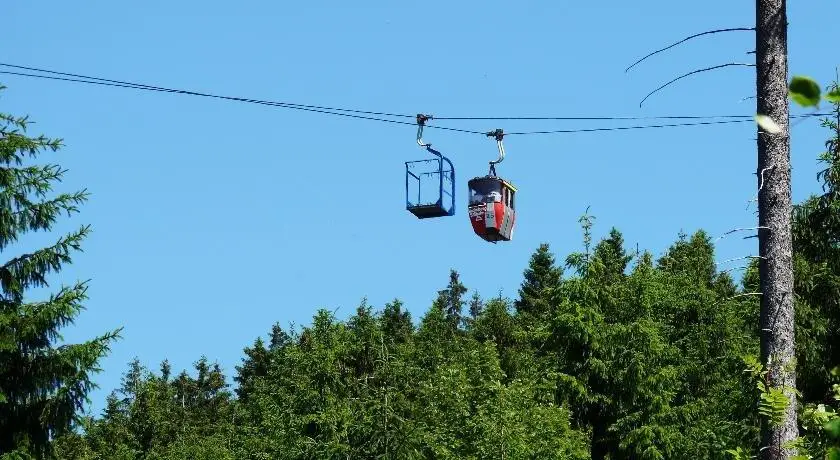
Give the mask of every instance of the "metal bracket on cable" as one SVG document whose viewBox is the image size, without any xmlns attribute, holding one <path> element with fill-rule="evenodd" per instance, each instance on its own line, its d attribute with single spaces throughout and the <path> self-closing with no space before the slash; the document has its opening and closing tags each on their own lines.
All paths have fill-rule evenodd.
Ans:
<svg viewBox="0 0 840 460">
<path fill-rule="evenodd" d="M 418 145 L 425 148 L 429 148 L 433 144 L 424 143 L 422 139 L 423 129 L 426 121 L 433 118 L 431 115 L 417 114 L 416 118 L 418 126 L 417 137 L 417 141 Z"/>
<path fill-rule="evenodd" d="M 488 132 L 486 135 L 489 137 L 493 137 L 496 139 L 499 152 L 499 159 L 490 162 L 490 175 L 496 177 L 495 165 L 502 162 L 505 156 L 505 152 L 503 142 L 504 133 L 502 129 L 497 129 L 494 131 Z"/>
</svg>

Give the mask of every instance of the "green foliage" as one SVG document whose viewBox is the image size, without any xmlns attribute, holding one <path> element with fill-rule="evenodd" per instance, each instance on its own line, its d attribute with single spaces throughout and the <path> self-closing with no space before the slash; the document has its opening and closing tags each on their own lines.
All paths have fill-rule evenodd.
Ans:
<svg viewBox="0 0 840 460">
<path fill-rule="evenodd" d="M 840 103 L 840 90 L 835 86 L 831 88 L 823 95 L 820 85 L 813 79 L 809 77 L 800 75 L 796 75 L 792 77 L 788 87 L 789 97 L 797 104 L 804 107 L 817 107 L 822 98 L 830 103 L 835 104 Z"/>
<path fill-rule="evenodd" d="M 449 283 L 446 288 L 438 292 L 438 297 L 433 308 L 440 308 L 444 310 L 446 319 L 450 329 L 453 333 L 464 325 L 463 308 L 466 302 L 462 299 L 468 289 L 460 282 L 460 277 L 457 271 L 451 269 Z"/>
<path fill-rule="evenodd" d="M 797 312 L 797 339 L 798 379 L 806 401 L 827 401 L 830 397 L 830 370 L 840 363 L 840 244 L 840 151 L 840 103 L 834 103 L 832 109 L 832 115 L 822 121 L 822 126 L 828 129 L 829 138 L 825 144 L 826 150 L 817 157 L 825 167 L 818 172 L 817 178 L 822 184 L 822 193 L 811 197 L 795 207 L 792 222 L 795 257 L 795 269 Z M 835 91 L 838 87 L 838 81 L 829 86 Z"/>
<path fill-rule="evenodd" d="M 753 356 L 743 358 L 748 367 L 745 371 L 751 375 L 759 392 L 758 413 L 768 421 L 772 426 L 779 426 L 784 423 L 789 402 L 788 392 L 793 392 L 798 396 L 802 396 L 796 389 L 783 386 L 777 386 L 771 387 L 767 382 L 765 378 L 768 372 L 767 368 L 763 365 Z"/>
<path fill-rule="evenodd" d="M 572 409 L 576 425 L 591 433 L 592 458 L 616 457 L 653 458 L 714 457 L 732 442 L 748 444 L 755 435 L 747 411 L 732 410 L 749 403 L 741 393 L 742 384 L 738 376 L 740 361 L 734 357 L 757 346 L 757 337 L 750 335 L 734 283 L 724 274 L 716 273 L 713 248 L 707 236 L 700 231 L 687 240 L 683 235 L 656 264 L 648 252 L 633 256 L 625 250 L 622 234 L 613 228 L 607 237 L 585 252 L 569 256 L 566 261 L 578 274 L 564 281 L 551 300 L 556 312 L 551 319 L 546 343 L 538 344 L 541 350 L 549 349 L 552 359 L 545 360 L 556 374 L 559 399 Z M 590 241 L 592 219 L 582 218 L 586 240 Z"/>
<path fill-rule="evenodd" d="M 822 121 L 822 126 L 828 128 L 830 136 L 826 144 L 826 151 L 819 155 L 819 161 L 827 166 L 816 175 L 823 186 L 823 193 L 810 197 L 794 207 L 792 223 L 794 254 L 794 276 L 795 284 L 797 389 L 770 389 L 763 380 L 764 367 L 754 358 L 748 359 L 747 373 L 756 389 L 756 411 L 770 423 L 778 423 L 787 403 L 784 391 L 794 391 L 799 399 L 799 419 L 802 436 L 793 442 L 801 454 L 796 458 L 832 458 L 840 456 L 840 439 L 834 437 L 834 431 L 840 423 L 835 406 L 840 400 L 840 386 L 836 385 L 840 360 L 840 244 L 840 162 L 840 102 L 826 97 L 832 104 L 832 115 Z M 758 290 L 757 264 L 753 263 L 744 277 L 744 285 L 747 290 Z M 737 458 L 745 458 L 746 449 L 728 451 Z M 838 82 L 833 82 L 827 94 L 837 94 Z M 810 82 L 798 78 L 800 86 L 813 86 Z M 759 452 L 754 445 L 750 451 Z"/>
<path fill-rule="evenodd" d="M 754 455 L 750 455 L 748 451 L 741 447 L 734 449 L 726 449 L 725 453 L 729 454 L 731 459 L 736 460 L 748 460 L 758 458 Z"/>
<path fill-rule="evenodd" d="M 805 434 L 801 439 L 802 450 L 811 457 L 817 457 L 832 458 L 840 452 L 840 412 L 840 384 L 834 383 L 832 387 L 833 395 L 832 394 L 833 404 L 838 407 L 822 403 L 806 403 L 800 415 L 801 424 Z M 840 380 L 840 367 L 836 367 L 830 373 L 834 381 Z"/>
<path fill-rule="evenodd" d="M 800 76 L 793 76 L 789 84 L 789 95 L 792 100 L 803 107 L 818 106 L 821 96 L 821 89 L 818 83 L 810 77 Z"/>
<path fill-rule="evenodd" d="M 61 287 L 46 299 L 34 301 L 25 298 L 29 290 L 48 287 L 48 277 L 72 262 L 71 254 L 80 250 L 82 242 L 90 233 L 90 226 L 84 226 L 58 239 L 51 246 L 14 256 L 0 266 L 0 397 L 0 454 L 8 458 L 44 458 L 50 454 L 50 439 L 67 432 L 74 426 L 94 384 L 91 378 L 119 331 L 113 331 L 80 344 L 63 344 L 58 330 L 70 324 L 82 310 L 87 291 L 87 283 L 83 282 Z M 61 148 L 61 141 L 43 136 L 32 137 L 27 134 L 29 119 L 0 113 L 0 252 L 9 252 L 23 235 L 36 232 L 49 232 L 62 214 L 71 216 L 88 197 L 87 191 L 53 194 L 53 184 L 61 182 L 66 171 L 56 164 L 29 164 L 46 151 L 56 152 Z"/>
<path fill-rule="evenodd" d="M 555 265 L 554 257 L 550 252 L 548 244 L 541 244 L 537 251 L 532 255 L 528 268 L 524 273 L 524 280 L 519 292 L 519 299 L 515 302 L 516 312 L 520 315 L 529 315 L 544 319 L 551 312 L 550 298 L 555 290 L 559 289 L 562 274 L 562 270 Z"/>
<path fill-rule="evenodd" d="M 833 104 L 840 103 L 840 89 L 836 85 L 832 87 L 823 95 L 820 85 L 813 79 L 809 77 L 800 75 L 794 75 L 788 85 L 788 97 L 794 102 L 800 106 L 805 107 L 818 107 L 822 99 Z M 764 114 L 759 113 L 754 116 L 757 124 L 763 129 L 768 132 L 776 134 L 780 133 L 781 129 L 775 120 Z"/>
<path fill-rule="evenodd" d="M 350 317 L 342 321 L 326 310 L 319 310 L 308 327 L 285 330 L 274 323 L 267 339 L 260 337 L 247 347 L 232 379 L 238 386 L 231 392 L 222 369 L 201 357 L 189 373 L 174 374 L 166 361 L 153 373 L 134 360 L 100 416 L 78 419 L 78 430 L 58 432 L 51 446 L 60 459 L 173 459 L 177 458 L 264 459 L 397 459 L 562 458 L 579 459 L 756 458 L 760 450 L 760 424 L 780 422 L 788 404 L 787 391 L 797 395 L 802 436 L 794 441 L 802 459 L 840 457 L 840 375 L 830 370 L 840 362 L 840 147 L 840 106 L 835 104 L 836 116 L 823 122 L 832 134 L 820 159 L 827 167 L 818 174 L 824 191 L 797 206 L 793 221 L 797 340 L 797 388 L 769 387 L 764 366 L 755 358 L 759 352 L 757 263 L 750 264 L 740 284 L 717 268 L 714 244 L 704 231 L 680 235 L 658 259 L 643 250 L 627 251 L 622 233 L 613 227 L 601 240 L 593 237 L 594 217 L 586 213 L 581 219 L 583 250 L 568 255 L 562 268 L 546 243 L 538 246 L 530 258 L 516 299 L 466 297 L 468 290 L 455 269 L 417 325 L 399 298 L 376 310 L 364 300 Z M 22 307 L 22 291 L 76 249 L 81 237 L 73 234 L 28 261 L 19 260 L 0 285 Z M 80 304 L 83 287 L 62 289 L 48 303 L 58 309 Z M 3 458 L 26 458 L 34 451 L 32 439 L 23 437 Z M 34 303 L 16 310 L 31 316 L 29 332 L 48 322 Z M 8 334 L 0 336 L 0 352 L 11 352 L 17 347 Z M 798 79 L 794 86 L 808 98 L 808 83 Z M 2 315 L 4 327 L 23 315 Z M 9 230 L 0 238 L 15 238 Z"/>
<path fill-rule="evenodd" d="M 237 398 L 227 391 L 221 371 L 199 359 L 193 378 L 183 373 L 173 379 L 167 362 L 156 376 L 134 361 L 125 376 L 121 396 L 113 395 L 102 417 L 85 422 L 85 435 L 64 435 L 56 443 L 67 458 L 242 458 L 246 459 L 353 458 L 406 459 L 553 458 L 748 458 L 757 451 L 760 417 L 778 418 L 788 400 L 762 383 L 763 367 L 752 357 L 745 373 L 743 357 L 758 354 L 757 299 L 742 294 L 754 289 L 754 270 L 749 270 L 740 289 L 726 273 L 717 272 L 712 240 L 702 231 L 680 237 L 657 261 L 648 252 L 627 253 L 622 234 L 614 228 L 600 242 L 592 239 L 592 217 L 583 218 L 585 252 L 565 258 L 575 274 L 564 279 L 546 245 L 539 246 L 530 260 L 516 301 L 498 297 L 487 301 L 474 293 L 468 318 L 460 314 L 467 289 L 452 270 L 448 284 L 415 327 L 398 298 L 377 312 L 364 300 L 352 316 L 341 322 L 325 309 L 318 312 L 309 326 L 287 332 L 274 324 L 268 341 L 258 338 L 246 351 L 235 376 Z M 826 405 L 801 415 L 810 435 L 796 441 L 804 453 L 831 449 L 832 412 Z M 824 348 L 823 335 L 806 343 Z"/>
<path fill-rule="evenodd" d="M 383 334 L 389 345 L 394 345 L 403 344 L 409 341 L 414 331 L 414 326 L 412 322 L 411 315 L 409 311 L 403 309 L 403 303 L 398 299 L 386 304 L 381 316 L 380 321 Z"/>
<path fill-rule="evenodd" d="M 68 459 L 124 459 L 147 458 L 165 459 L 196 458 L 235 458 L 231 444 L 236 414 L 231 392 L 226 389 L 225 377 L 218 365 L 211 365 L 203 357 L 194 364 L 195 378 L 182 371 L 174 380 L 169 376 L 169 363 L 162 363 L 159 375 L 150 372 L 134 359 L 124 376 L 122 387 L 108 397 L 107 406 L 100 419 L 88 419 L 83 423 L 85 435 L 69 434 L 58 438 L 55 444 L 57 457 Z"/>
</svg>

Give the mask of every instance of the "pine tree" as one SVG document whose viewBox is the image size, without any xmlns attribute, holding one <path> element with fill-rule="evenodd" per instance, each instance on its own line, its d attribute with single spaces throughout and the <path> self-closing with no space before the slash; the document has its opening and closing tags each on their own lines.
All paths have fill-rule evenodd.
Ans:
<svg viewBox="0 0 840 460">
<path fill-rule="evenodd" d="M 469 303 L 469 312 L 471 320 L 475 321 L 478 316 L 480 316 L 484 309 L 484 303 L 481 297 L 477 291 L 475 291 Z"/>
<path fill-rule="evenodd" d="M 400 300 L 396 299 L 386 304 L 379 318 L 381 324 L 380 327 L 384 336 L 386 341 L 390 344 L 406 343 L 411 337 L 414 331 L 414 327 L 409 311 L 403 309 L 403 304 Z"/>
<path fill-rule="evenodd" d="M 34 457 L 44 457 L 49 453 L 50 439 L 67 431 L 72 427 L 90 391 L 96 385 L 90 380 L 100 359 L 108 353 L 110 343 L 118 337 L 119 329 L 79 344 L 60 344 L 59 330 L 72 322 L 81 311 L 86 297 L 87 283 L 79 282 L 71 286 L 63 286 L 46 300 L 35 301 L 24 299 L 28 289 L 49 287 L 47 277 L 71 262 L 71 254 L 81 249 L 81 243 L 90 233 L 90 226 L 82 227 L 60 238 L 51 246 L 12 257 L 0 267 L 0 455 L 17 450 L 29 450 Z M 46 151 L 58 151 L 62 140 L 27 136 L 28 118 L 0 114 L 0 252 L 8 252 L 23 234 L 51 230 L 61 214 L 72 215 L 89 196 L 86 191 L 50 196 L 53 184 L 61 181 L 65 172 L 60 166 L 52 164 L 25 164 Z"/>
<path fill-rule="evenodd" d="M 593 257 L 598 263 L 597 265 L 600 279 L 606 284 L 614 284 L 624 277 L 628 264 L 632 260 L 632 256 L 628 254 L 624 247 L 623 235 L 616 229 L 612 227 L 609 237 L 603 240 L 596 245 L 594 252 Z"/>
<path fill-rule="evenodd" d="M 714 260 L 714 250 L 711 240 L 705 232 L 699 230 L 689 239 L 682 233 L 677 243 L 672 246 L 664 257 L 659 260 L 658 264 L 660 268 L 674 275 L 684 275 L 695 282 L 702 286 L 711 286 L 715 280 L 716 266 Z"/>
<path fill-rule="evenodd" d="M 459 273 L 455 270 L 450 270 L 450 279 L 447 288 L 438 292 L 438 297 L 433 308 L 441 308 L 444 310 L 447 322 L 453 331 L 459 329 L 463 323 L 463 307 L 465 303 L 463 297 L 468 289 L 460 282 Z"/>
<path fill-rule="evenodd" d="M 120 392 L 126 397 L 119 399 L 116 391 L 108 397 L 106 407 L 100 419 L 88 421 L 84 427 L 84 436 L 74 434 L 56 438 L 56 457 L 63 459 L 131 459 L 234 458 L 229 451 L 233 432 L 233 406 L 224 375 L 217 364 L 210 364 L 204 356 L 194 363 L 195 379 L 182 371 L 174 381 L 168 378 L 172 371 L 167 362 L 161 363 L 161 375 L 155 375 L 135 360 L 130 363 Z"/>
<path fill-rule="evenodd" d="M 247 347 L 243 350 L 245 355 L 240 365 L 235 366 L 236 373 L 233 378 L 234 382 L 238 385 L 235 391 L 238 399 L 243 402 L 247 401 L 259 379 L 265 378 L 272 361 L 272 356 L 282 351 L 292 343 L 292 338 L 277 322 L 272 327 L 269 336 L 269 342 L 267 348 L 261 336 L 257 338 L 251 347 Z"/>
<path fill-rule="evenodd" d="M 238 372 L 234 377 L 234 381 L 239 385 L 235 390 L 237 396 L 241 401 L 246 401 L 252 391 L 257 379 L 264 377 L 267 373 L 270 362 L 270 356 L 261 337 L 258 337 L 252 346 L 244 349 L 245 356 L 242 360 L 242 364 L 234 368 Z"/>
<path fill-rule="evenodd" d="M 291 344 L 291 336 L 276 322 L 272 327 L 270 337 L 269 350 L 277 350 L 285 348 Z"/>
<path fill-rule="evenodd" d="M 830 371 L 840 363 L 840 103 L 833 103 L 831 116 L 822 120 L 822 124 L 829 132 L 829 138 L 825 144 L 825 151 L 820 154 L 818 160 L 825 165 L 816 175 L 822 186 L 822 193 L 812 196 L 795 207 L 793 216 L 793 235 L 796 305 L 797 388 L 803 393 L 804 402 L 831 403 L 832 395 Z M 835 81 L 827 90 L 838 90 L 840 83 Z"/>
<path fill-rule="evenodd" d="M 555 261 L 548 244 L 541 244 L 537 250 L 531 257 L 528 268 L 524 272 L 524 280 L 519 290 L 519 299 L 514 303 L 517 314 L 535 318 L 545 319 L 550 312 L 550 300 L 561 284 L 562 270 L 555 265 Z"/>
<path fill-rule="evenodd" d="M 813 196 L 794 208 L 794 249 L 816 263 L 824 263 L 835 272 L 840 272 L 840 104 L 833 104 L 831 117 L 823 119 L 821 125 L 829 130 L 830 137 L 825 144 L 826 149 L 819 157 L 819 161 L 826 166 L 817 173 L 817 180 L 821 182 L 823 193 Z M 828 90 L 840 90 L 840 82 L 834 82 Z"/>
<path fill-rule="evenodd" d="M 348 320 L 348 328 L 352 335 L 350 357 L 350 361 L 355 372 L 355 377 L 362 377 L 372 372 L 381 335 L 379 324 L 374 317 L 372 309 L 364 299 L 362 303 L 356 310 L 356 314 Z"/>
<path fill-rule="evenodd" d="M 481 313 L 472 324 L 471 335 L 477 341 L 483 343 L 489 342 L 494 343 L 501 367 L 505 374 L 507 382 L 518 376 L 520 371 L 529 361 L 531 350 L 524 347 L 520 340 L 521 332 L 515 318 L 511 313 L 510 302 L 506 299 L 491 299 Z"/>
</svg>

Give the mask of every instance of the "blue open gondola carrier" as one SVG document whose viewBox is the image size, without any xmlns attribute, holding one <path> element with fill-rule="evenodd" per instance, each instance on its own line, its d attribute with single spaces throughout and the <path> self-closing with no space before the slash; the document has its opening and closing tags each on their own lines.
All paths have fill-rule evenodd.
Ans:
<svg viewBox="0 0 840 460">
<path fill-rule="evenodd" d="M 451 161 L 422 140 L 423 130 L 425 123 L 430 117 L 427 115 L 417 114 L 418 129 L 417 134 L 417 143 L 436 157 L 434 158 L 406 162 L 406 209 L 420 219 L 448 216 L 453 216 L 455 212 L 455 174 L 454 167 Z"/>
</svg>

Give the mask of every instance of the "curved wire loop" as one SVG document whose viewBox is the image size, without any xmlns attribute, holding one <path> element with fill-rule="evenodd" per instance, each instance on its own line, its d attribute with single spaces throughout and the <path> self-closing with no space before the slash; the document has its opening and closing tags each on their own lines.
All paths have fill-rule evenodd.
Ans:
<svg viewBox="0 0 840 460">
<path fill-rule="evenodd" d="M 496 176 L 495 165 L 502 162 L 505 156 L 505 152 L 504 148 L 503 141 L 504 134 L 502 129 L 497 129 L 494 131 L 486 133 L 488 137 L 494 137 L 496 140 L 499 153 L 499 159 L 489 162 L 490 166 L 490 176 Z"/>
</svg>

